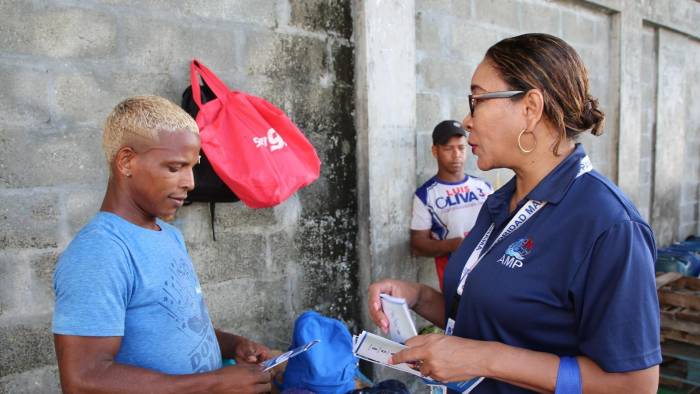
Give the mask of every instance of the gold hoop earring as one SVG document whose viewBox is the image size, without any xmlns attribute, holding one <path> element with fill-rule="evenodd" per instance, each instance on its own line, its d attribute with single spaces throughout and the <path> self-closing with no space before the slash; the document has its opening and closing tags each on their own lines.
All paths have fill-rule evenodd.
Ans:
<svg viewBox="0 0 700 394">
<path fill-rule="evenodd" d="M 537 142 L 533 131 L 528 131 L 526 127 L 519 133 L 517 143 L 518 143 L 518 147 L 520 151 L 527 154 L 533 152 L 537 146 Z M 521 139 L 524 133 L 529 133 L 533 134 L 533 139 L 534 137 L 535 142 L 534 146 L 530 149 L 528 150 L 524 149 L 521 143 Z"/>
</svg>

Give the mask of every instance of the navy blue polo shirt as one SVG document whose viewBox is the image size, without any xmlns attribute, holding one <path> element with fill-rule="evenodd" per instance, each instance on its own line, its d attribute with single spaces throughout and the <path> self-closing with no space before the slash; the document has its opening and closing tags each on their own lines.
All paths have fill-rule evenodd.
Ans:
<svg viewBox="0 0 700 394">
<path fill-rule="evenodd" d="M 561 355 L 585 355 L 607 372 L 621 372 L 643 369 L 661 363 L 659 309 L 655 283 L 654 265 L 656 250 L 653 232 L 632 204 L 612 182 L 594 170 L 577 177 L 580 161 L 586 156 L 582 146 L 578 143 L 575 150 L 536 186 L 516 208 L 516 213 L 527 200 L 546 201 L 546 205 L 514 232 L 493 247 L 474 268 L 467 279 L 457 313 L 454 335 L 471 339 L 495 341 L 518 347 Z M 450 259 L 445 272 L 445 304 L 448 317 L 464 264 L 491 224 L 495 226 L 485 249 L 494 241 L 511 218 L 509 202 L 515 190 L 514 178 L 487 199 L 471 232 Z M 516 393 L 529 391 L 486 378 L 472 393 Z"/>
</svg>

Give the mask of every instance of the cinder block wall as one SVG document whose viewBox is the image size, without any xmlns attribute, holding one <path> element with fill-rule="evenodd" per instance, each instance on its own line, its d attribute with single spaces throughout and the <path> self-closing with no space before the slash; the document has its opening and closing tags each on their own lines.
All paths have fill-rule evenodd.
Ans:
<svg viewBox="0 0 700 394">
<path fill-rule="evenodd" d="M 592 95 L 598 97 L 607 116 L 604 135 L 600 137 L 585 135 L 580 138 L 596 168 L 621 186 L 656 231 L 658 245 L 663 246 L 699 232 L 698 209 L 698 190 L 700 179 L 699 143 L 700 123 L 697 109 L 699 96 L 695 90 L 699 89 L 697 60 L 700 55 L 700 32 L 697 22 L 700 17 L 700 5 L 694 1 L 617 1 L 597 0 L 583 1 L 497 0 L 416 0 L 417 123 L 416 138 L 417 186 L 434 175 L 437 169 L 430 151 L 432 128 L 440 121 L 446 119 L 462 120 L 468 111 L 467 99 L 471 76 L 489 46 L 504 38 L 528 32 L 544 32 L 560 36 L 578 51 L 589 71 Z M 473 157 L 469 157 L 466 172 L 488 179 L 497 188 L 513 176 L 509 170 L 479 171 Z M 432 259 L 416 259 L 422 281 L 437 284 Z"/>
<path fill-rule="evenodd" d="M 212 241 L 208 205 L 198 204 L 183 208 L 174 224 L 182 229 L 201 280 L 214 324 L 279 348 L 288 346 L 294 317 L 310 307 L 344 319 L 354 328 L 358 320 L 355 237 L 357 229 L 353 71 L 352 15 L 349 2 L 338 0 L 293 1 L 289 0 L 136 1 L 132 0 L 1 0 L 0 11 L 0 237 L 0 393 L 58 392 L 58 384 L 50 325 L 53 303 L 51 278 L 56 258 L 80 227 L 98 210 L 108 176 L 100 148 L 102 123 L 109 110 L 121 99 L 138 94 L 158 94 L 179 103 L 181 93 L 189 83 L 188 61 L 198 57 L 232 87 L 264 97 L 285 110 L 315 146 L 323 163 L 321 178 L 276 208 L 255 210 L 240 204 L 217 204 L 217 242 Z"/>
<path fill-rule="evenodd" d="M 569 43 L 579 52 L 589 69 L 593 95 L 598 97 L 608 116 L 605 139 L 584 138 L 583 141 L 598 170 L 609 176 L 615 177 L 617 127 L 614 121 L 617 115 L 609 86 L 614 75 L 610 62 L 616 62 L 610 47 L 611 20 L 608 14 L 597 8 L 587 7 L 577 2 L 555 2 L 515 0 L 456 0 L 450 1 L 416 0 L 416 29 L 418 98 L 417 111 L 417 142 L 419 183 L 426 180 L 437 172 L 436 162 L 430 153 L 432 128 L 440 121 L 446 119 L 462 120 L 468 112 L 468 98 L 471 76 L 489 47 L 504 38 L 528 32 L 542 32 L 559 36 Z M 513 173 L 505 170 L 482 172 L 476 167 L 475 158 L 469 153 L 468 172 L 487 179 L 497 188 L 509 180 Z"/>
</svg>

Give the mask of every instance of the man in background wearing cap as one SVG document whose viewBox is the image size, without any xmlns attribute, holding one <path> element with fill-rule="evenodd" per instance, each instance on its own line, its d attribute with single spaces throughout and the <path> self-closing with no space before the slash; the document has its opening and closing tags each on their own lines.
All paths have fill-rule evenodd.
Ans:
<svg viewBox="0 0 700 394">
<path fill-rule="evenodd" d="M 463 239 L 469 232 L 475 223 L 482 205 L 493 189 L 491 185 L 482 179 L 464 174 L 467 144 L 466 132 L 456 120 L 444 120 L 434 128 L 432 136 L 433 141 L 432 154 L 437 161 L 438 173 L 416 190 L 413 203 L 413 211 L 411 225 L 411 238 L 410 243 L 412 252 L 415 256 L 434 257 L 440 288 L 443 289 L 443 275 L 450 253 L 457 249 Z"/>
</svg>

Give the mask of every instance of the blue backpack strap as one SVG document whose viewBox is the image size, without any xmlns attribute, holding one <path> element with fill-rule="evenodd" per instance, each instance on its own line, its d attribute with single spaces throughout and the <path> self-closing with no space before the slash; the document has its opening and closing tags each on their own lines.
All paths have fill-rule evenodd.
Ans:
<svg viewBox="0 0 700 394">
<path fill-rule="evenodd" d="M 563 356 L 560 359 L 555 390 L 555 394 L 582 394 L 582 389 L 580 371 L 578 363 L 575 357 Z"/>
</svg>

